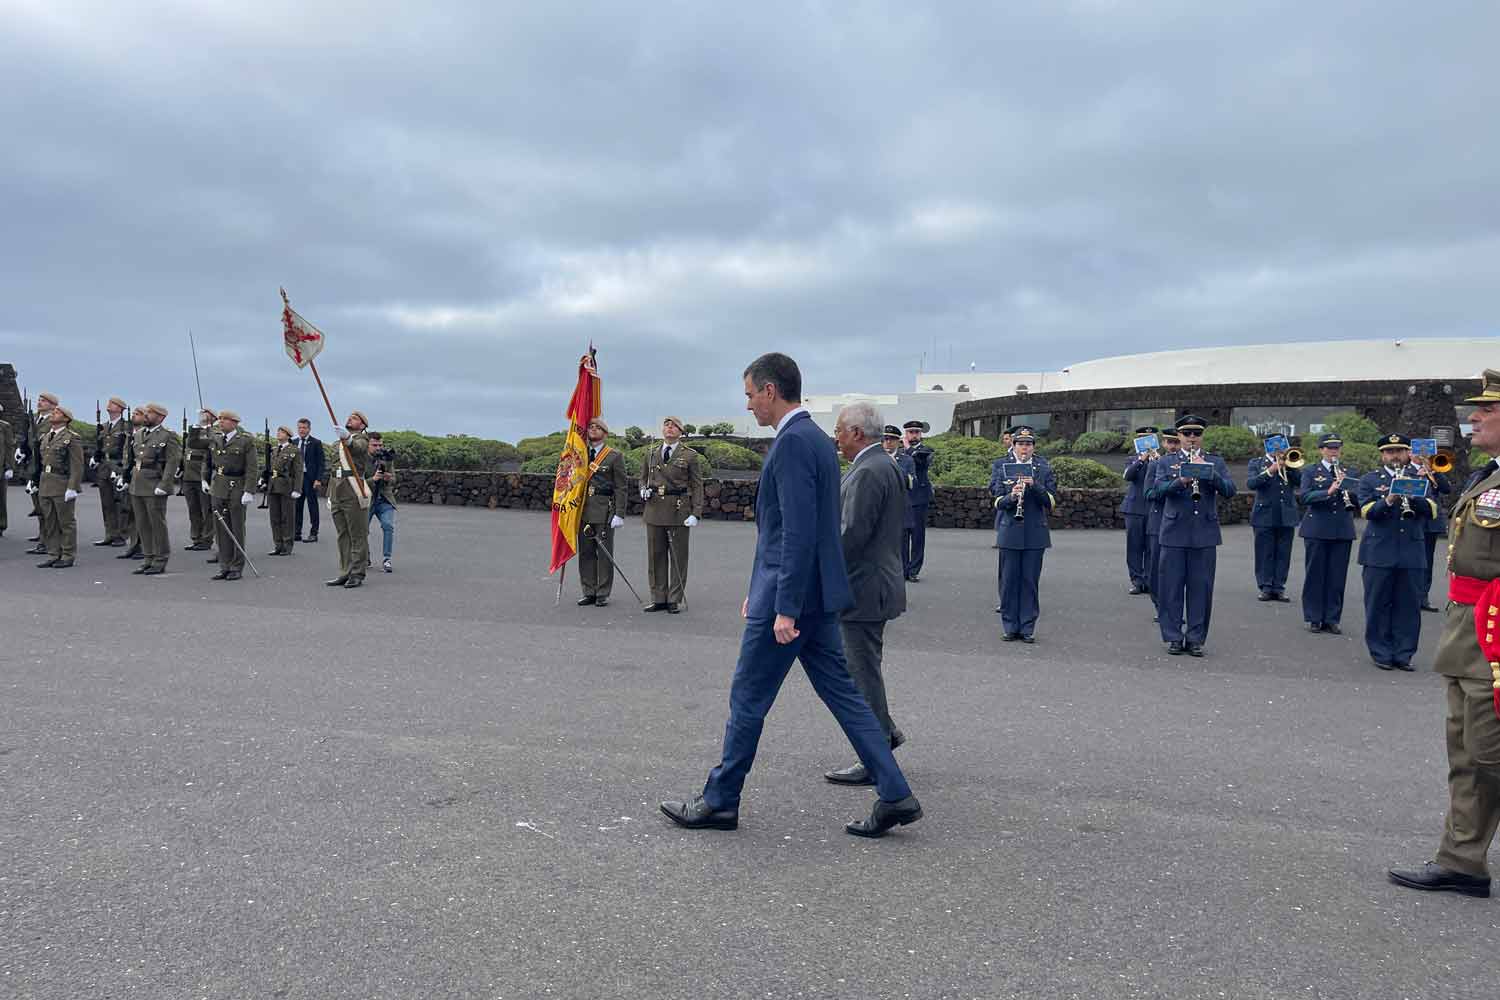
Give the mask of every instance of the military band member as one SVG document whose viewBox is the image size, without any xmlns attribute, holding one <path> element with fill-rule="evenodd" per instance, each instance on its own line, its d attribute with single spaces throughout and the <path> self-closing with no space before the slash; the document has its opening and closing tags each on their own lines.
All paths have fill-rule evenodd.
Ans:
<svg viewBox="0 0 1500 1000">
<path fill-rule="evenodd" d="M 1441 497 L 1453 492 L 1452 486 L 1446 475 L 1432 471 L 1426 456 L 1412 459 L 1417 471 L 1429 480 L 1429 496 L 1435 501 L 1437 510 L 1435 516 L 1426 522 L 1425 538 L 1425 568 L 1421 585 L 1421 600 L 1420 611 L 1435 613 L 1440 610 L 1431 603 L 1430 597 L 1436 544 L 1439 537 L 1446 537 L 1448 533 L 1448 519 L 1444 512 Z"/>
<path fill-rule="evenodd" d="M 1340 464 L 1342 441 L 1335 433 L 1323 433 L 1318 440 L 1320 459 L 1317 465 L 1303 470 L 1301 502 L 1306 509 L 1299 531 L 1303 540 L 1305 569 L 1302 598 L 1303 615 L 1309 632 L 1339 634 L 1352 543 L 1355 537 L 1354 517 L 1357 510 L 1358 472 Z"/>
<path fill-rule="evenodd" d="M 145 559 L 140 533 L 141 526 L 136 520 L 130 498 L 129 490 L 133 477 L 136 457 L 141 448 L 143 436 L 148 426 L 148 421 L 145 406 L 136 406 L 130 413 L 130 432 L 127 436 L 122 467 L 113 484 L 118 496 L 124 497 L 124 529 L 126 540 L 126 550 L 115 558 L 125 560 L 141 560 Z"/>
<path fill-rule="evenodd" d="M 259 462 L 259 449 L 252 435 L 240 429 L 240 417 L 234 410 L 222 409 L 218 412 L 220 434 L 214 439 L 211 456 L 213 480 L 206 487 L 211 496 L 216 530 L 218 571 L 211 579 L 230 581 L 241 580 L 244 562 L 246 507 L 255 500 L 249 486 L 258 478 Z"/>
<path fill-rule="evenodd" d="M 74 565 L 77 542 L 75 504 L 81 486 L 85 460 L 82 439 L 71 429 L 72 413 L 66 407 L 54 406 L 48 412 L 50 428 L 42 439 L 40 450 L 40 475 L 37 488 L 42 512 L 42 536 L 48 558 L 39 564 L 38 568 L 67 568 Z"/>
<path fill-rule="evenodd" d="M 614 571 L 612 562 L 614 531 L 625 524 L 621 515 L 625 509 L 628 485 L 624 456 L 604 443 L 609 431 L 603 417 L 597 417 L 587 426 L 589 472 L 578 555 L 582 596 L 578 602 L 579 606 L 606 606 L 611 593 Z M 601 546 L 608 556 L 600 555 Z"/>
<path fill-rule="evenodd" d="M 1299 519 L 1296 498 L 1301 481 L 1301 470 L 1285 466 L 1285 449 L 1279 449 L 1249 460 L 1246 488 L 1256 493 L 1250 516 L 1254 537 L 1254 567 L 1260 602 L 1290 602 L 1284 593 L 1289 572 L 1294 536 Z M 1262 443 L 1270 443 L 1276 435 L 1266 435 Z"/>
<path fill-rule="evenodd" d="M 8 527 L 7 495 L 9 483 L 15 476 L 15 455 L 16 449 L 14 429 L 5 416 L 3 405 L 0 405 L 0 478 L 0 506 L 0 538 Z"/>
<path fill-rule="evenodd" d="M 89 459 L 89 467 L 94 470 L 94 480 L 98 491 L 104 528 L 104 538 L 94 542 L 94 546 L 121 547 L 126 545 L 127 512 L 130 507 L 129 497 L 115 489 L 116 478 L 121 474 L 131 428 L 125 415 L 127 404 L 118 397 L 110 397 L 106 408 L 110 420 L 103 424 L 99 453 Z"/>
<path fill-rule="evenodd" d="M 703 484 L 696 451 L 680 442 L 683 431 L 680 419 L 669 416 L 662 423 L 662 446 L 648 450 L 643 471 L 641 494 L 645 504 L 643 516 L 647 537 L 649 580 L 652 602 L 644 611 L 678 613 L 685 602 L 685 584 L 689 562 L 689 529 L 695 527 L 703 510 Z"/>
<path fill-rule="evenodd" d="M 1487 855 L 1500 821 L 1500 665 L 1494 639 L 1499 632 L 1493 607 L 1500 606 L 1495 580 L 1500 579 L 1500 466 L 1493 460 L 1470 477 L 1453 508 L 1448 556 L 1449 590 L 1434 667 L 1445 679 L 1447 708 L 1445 725 L 1448 759 L 1449 808 L 1435 860 L 1417 869 L 1394 869 L 1388 874 L 1395 883 L 1414 888 L 1488 898 L 1491 886 Z M 1480 395 L 1465 400 L 1476 407 L 1470 418 L 1473 447 L 1500 455 L 1500 371 L 1485 370 Z"/>
<path fill-rule="evenodd" d="M 139 436 L 139 444 L 135 454 L 129 492 L 135 522 L 144 556 L 143 565 L 132 572 L 138 575 L 158 575 L 165 572 L 170 554 L 170 541 L 166 516 L 167 502 L 171 484 L 181 458 L 181 441 L 166 423 L 167 409 L 160 403 L 149 403 L 145 409 L 148 423 Z"/>
<path fill-rule="evenodd" d="M 48 550 L 43 536 L 41 496 L 39 491 L 42 463 L 40 451 L 42 440 L 51 430 L 51 410 L 58 405 L 58 398 L 50 392 L 43 392 L 38 394 L 28 434 L 30 461 L 29 467 L 25 470 L 26 490 L 32 501 L 32 516 L 38 517 L 38 534 L 28 540 L 36 543 L 32 549 L 28 550 L 28 554 L 47 554 Z"/>
<path fill-rule="evenodd" d="M 1365 639 L 1373 663 L 1380 669 L 1414 671 L 1410 661 L 1417 650 L 1420 633 L 1421 584 L 1425 568 L 1426 522 L 1436 515 L 1437 505 L 1434 499 L 1400 497 L 1390 490 L 1396 478 L 1417 478 L 1416 470 L 1409 465 L 1410 439 L 1398 433 L 1381 437 L 1379 447 L 1383 468 L 1363 475 L 1358 485 L 1361 514 L 1368 522 L 1362 534 L 1358 557 L 1362 570 L 1366 622 Z"/>
<path fill-rule="evenodd" d="M 902 430 L 894 425 L 886 424 L 883 429 L 882 446 L 884 450 L 896 464 L 905 477 L 906 489 L 909 491 L 915 480 L 915 465 L 910 456 L 906 455 L 902 447 Z"/>
<path fill-rule="evenodd" d="M 1150 462 L 1159 454 L 1155 451 L 1136 452 L 1123 471 L 1127 486 L 1119 511 L 1124 515 L 1126 530 L 1126 565 L 1130 586 L 1128 593 L 1133 596 L 1150 593 L 1150 581 L 1147 563 L 1148 545 L 1146 526 L 1150 511 L 1150 503 L 1144 495 L 1145 478 Z M 1160 435 L 1159 428 L 1150 425 L 1136 428 L 1134 434 L 1137 438 L 1147 435 Z"/>
<path fill-rule="evenodd" d="M 1013 425 L 1002 432 L 1001 439 L 1003 454 L 992 462 L 990 471 L 992 484 L 996 481 L 1004 464 L 1014 461 L 1013 439 L 1021 429 Z M 995 541 L 991 548 L 1000 549 L 1001 528 L 1002 516 L 1001 512 L 997 506 L 994 517 Z M 998 614 L 1000 609 L 997 603 L 995 610 Z"/>
<path fill-rule="evenodd" d="M 1045 550 L 1051 546 L 1048 516 L 1056 504 L 1056 482 L 1046 458 L 1034 455 L 1035 437 L 1023 430 L 1013 436 L 1014 463 L 1002 471 L 996 505 L 1002 516 L 999 565 L 1003 641 L 1034 642 L 1034 628 L 1039 615 L 1039 584 Z M 1018 466 L 1031 466 L 1030 475 L 1011 477 Z M 998 484 L 991 482 L 992 493 L 996 492 Z"/>
<path fill-rule="evenodd" d="M 212 549 L 215 535 L 215 524 L 212 514 L 212 497 L 201 485 L 211 479 L 211 452 L 217 431 L 215 426 L 218 416 L 212 409 L 204 408 L 198 412 L 198 422 L 190 427 L 183 445 L 185 452 L 184 461 L 183 490 L 189 516 L 191 543 L 184 548 L 189 551 L 206 551 Z"/>
<path fill-rule="evenodd" d="M 1149 504 L 1146 524 L 1147 546 L 1146 558 L 1148 585 L 1148 590 L 1155 612 L 1152 620 L 1159 622 L 1160 564 L 1160 537 L 1163 503 L 1162 497 L 1149 495 L 1150 484 L 1154 481 L 1155 468 L 1162 457 L 1178 454 L 1181 447 L 1181 440 L 1174 428 L 1162 428 L 1159 433 L 1162 449 L 1159 455 L 1149 460 L 1143 476 L 1143 495 Z"/>
<path fill-rule="evenodd" d="M 284 424 L 276 429 L 276 444 L 273 448 L 267 486 L 269 518 L 274 547 L 269 556 L 283 556 L 292 554 L 295 532 L 295 502 L 300 499 L 303 480 L 303 459 L 298 447 L 291 442 L 293 432 Z"/>
<path fill-rule="evenodd" d="M 1170 655 L 1202 656 L 1211 618 L 1216 569 L 1216 551 L 1222 540 L 1216 499 L 1232 497 L 1237 490 L 1222 458 L 1202 452 L 1201 444 L 1206 422 L 1201 417 L 1189 415 L 1177 419 L 1175 427 L 1183 445 L 1181 451 L 1158 459 L 1150 488 L 1152 494 L 1162 499 L 1163 509 L 1160 533 L 1158 615 L 1161 634 Z M 1212 465 L 1211 477 L 1201 480 L 1188 476 L 1184 467 L 1190 463 Z"/>
<path fill-rule="evenodd" d="M 929 477 L 929 470 L 934 451 L 922 442 L 922 437 L 931 428 L 923 421 L 913 420 L 903 423 L 905 442 L 903 453 L 912 460 L 914 468 L 913 484 L 908 493 L 908 505 L 903 538 L 903 555 L 905 579 L 909 582 L 917 582 L 925 560 L 925 543 L 928 509 L 934 496 Z"/>
<path fill-rule="evenodd" d="M 338 449 L 341 460 L 335 465 L 329 487 L 329 508 L 336 531 L 340 566 L 338 576 L 325 584 L 353 590 L 363 585 L 368 559 L 369 518 L 367 512 L 371 499 L 369 492 L 369 458 L 368 419 L 362 411 L 354 410 L 346 419 L 344 426 L 334 429 L 344 445 Z M 361 494 L 357 481 L 364 481 L 365 491 Z"/>
</svg>

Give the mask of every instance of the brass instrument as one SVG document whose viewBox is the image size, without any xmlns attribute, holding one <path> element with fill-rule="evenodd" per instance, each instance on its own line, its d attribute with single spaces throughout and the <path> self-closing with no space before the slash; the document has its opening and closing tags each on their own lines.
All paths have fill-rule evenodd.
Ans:
<svg viewBox="0 0 1500 1000">
<path fill-rule="evenodd" d="M 1435 474 L 1445 474 L 1452 471 L 1455 465 L 1455 454 L 1449 449 L 1439 449 L 1432 457 L 1428 465 L 1429 469 Z"/>
<path fill-rule="evenodd" d="M 1283 456 L 1282 463 L 1285 468 L 1292 469 L 1299 469 L 1305 467 L 1305 458 L 1302 450 L 1296 447 L 1289 447 Z"/>
</svg>

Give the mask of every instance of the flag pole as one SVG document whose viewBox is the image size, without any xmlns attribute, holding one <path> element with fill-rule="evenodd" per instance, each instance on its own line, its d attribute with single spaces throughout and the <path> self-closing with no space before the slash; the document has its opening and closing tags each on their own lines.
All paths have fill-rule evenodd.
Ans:
<svg viewBox="0 0 1500 1000">
<path fill-rule="evenodd" d="M 340 437 L 339 447 L 346 464 L 357 484 L 359 492 L 363 495 L 368 495 L 368 488 L 354 464 L 352 455 L 345 441 Z M 336 427 L 340 426 L 313 359 L 309 358 L 308 365 L 312 372 L 323 399 L 332 424 Z"/>
<path fill-rule="evenodd" d="M 568 562 L 564 562 L 559 573 L 557 590 L 554 607 L 560 607 L 562 594 Z"/>
</svg>

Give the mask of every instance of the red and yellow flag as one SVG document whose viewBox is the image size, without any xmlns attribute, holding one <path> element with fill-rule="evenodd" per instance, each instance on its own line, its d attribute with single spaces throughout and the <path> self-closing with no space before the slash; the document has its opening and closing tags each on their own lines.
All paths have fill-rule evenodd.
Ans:
<svg viewBox="0 0 1500 1000">
<path fill-rule="evenodd" d="M 552 509 L 552 552 L 549 573 L 555 572 L 566 564 L 577 553 L 579 533 L 589 476 L 586 437 L 587 425 L 601 412 L 601 390 L 593 346 L 579 362 L 577 382 L 566 413 L 569 424 L 555 479 Z"/>
</svg>

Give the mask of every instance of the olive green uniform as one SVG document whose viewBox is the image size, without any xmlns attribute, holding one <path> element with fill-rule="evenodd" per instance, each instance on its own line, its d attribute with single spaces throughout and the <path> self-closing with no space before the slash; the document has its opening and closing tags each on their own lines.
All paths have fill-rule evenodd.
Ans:
<svg viewBox="0 0 1500 1000">
<path fill-rule="evenodd" d="M 166 569 L 170 553 L 170 542 L 166 517 L 168 493 L 181 456 L 180 438 L 163 423 L 141 430 L 135 455 L 129 492 L 134 518 L 145 560 L 143 568 Z"/>
<path fill-rule="evenodd" d="M 0 412 L 0 477 L 6 472 L 11 473 L 11 478 L 15 477 L 15 431 Z M 8 479 L 0 478 L 0 534 L 8 529 L 7 494 L 10 483 Z"/>
<path fill-rule="evenodd" d="M 286 443 L 273 445 L 268 488 L 268 505 L 270 524 L 275 550 L 279 552 L 291 553 L 295 538 L 294 517 L 295 505 L 290 493 L 300 492 L 303 478 L 303 458 L 296 444 Z"/>
<path fill-rule="evenodd" d="M 202 489 L 201 484 L 210 480 L 210 454 L 216 433 L 213 428 L 200 426 L 189 427 L 184 443 L 183 490 L 189 514 L 191 545 L 205 549 L 213 543 L 215 535 L 215 523 L 212 517 L 212 497 Z"/>
<path fill-rule="evenodd" d="M 332 471 L 329 489 L 329 501 L 337 536 L 340 565 L 339 576 L 343 578 L 363 580 L 369 560 L 368 545 L 369 518 L 366 512 L 367 504 L 361 502 L 352 474 L 337 461 Z M 352 467 L 368 485 L 369 467 L 369 439 L 362 430 L 344 442 L 352 456 Z"/>
<path fill-rule="evenodd" d="M 583 596 L 608 601 L 612 590 L 614 567 L 610 559 L 614 551 L 613 529 L 610 525 L 611 519 L 618 514 L 622 516 L 626 509 L 628 483 L 626 466 L 622 453 L 611 449 L 590 475 L 582 515 L 578 554 L 579 574 Z M 596 452 L 591 451 L 590 466 L 594 465 Z M 601 547 L 608 551 L 608 557 L 600 554 Z"/>
<path fill-rule="evenodd" d="M 41 467 L 38 488 L 42 517 L 42 540 L 48 555 L 69 565 L 75 560 L 77 546 L 77 531 L 75 511 L 76 500 L 67 500 L 65 494 L 69 489 L 76 493 L 81 488 L 85 457 L 81 438 L 66 425 L 48 431 L 42 438 L 39 454 Z"/>
<path fill-rule="evenodd" d="M 136 521 L 133 505 L 129 502 L 129 485 L 133 477 L 136 458 L 141 446 L 142 435 L 146 429 L 142 426 L 132 426 L 126 440 L 120 483 L 116 484 L 120 496 L 126 498 L 123 513 L 123 533 L 127 543 L 127 551 L 117 558 L 126 558 L 142 551 L 139 527 Z"/>
<path fill-rule="evenodd" d="M 653 447 L 648 451 L 642 481 L 652 492 L 644 507 L 643 518 L 647 534 L 649 584 L 653 603 L 682 605 L 685 601 L 685 586 L 689 561 L 689 529 L 682 525 L 688 516 L 701 517 L 703 508 L 703 485 L 696 452 L 681 442 L 672 447 L 669 459 L 664 462 L 665 444 Z"/>
<path fill-rule="evenodd" d="M 41 446 L 43 439 L 50 429 L 50 421 L 47 415 L 38 412 L 33 415 L 31 424 L 29 441 L 31 461 L 25 477 L 35 487 L 39 487 L 42 467 Z M 39 489 L 34 489 L 31 495 L 33 510 L 40 520 L 41 514 L 41 497 Z M 39 552 L 45 549 L 45 540 L 35 548 Z"/>
<path fill-rule="evenodd" d="M 123 415 L 118 419 L 106 422 L 102 429 L 100 452 L 95 470 L 95 483 L 98 490 L 105 534 L 104 540 L 111 543 L 125 539 L 129 502 L 125 492 L 115 490 L 114 474 L 121 474 L 124 468 L 125 454 L 131 428 L 127 416 Z"/>
<path fill-rule="evenodd" d="M 243 571 L 246 512 L 242 498 L 258 475 L 258 446 L 253 435 L 238 428 L 231 436 L 223 434 L 215 436 L 212 450 L 213 476 L 211 483 L 212 508 L 215 518 L 218 563 L 221 573 L 239 573 Z"/>
<path fill-rule="evenodd" d="M 1500 820 L 1500 721 L 1494 706 L 1491 668 L 1478 643 L 1473 606 L 1450 600 L 1446 605 L 1434 669 L 1445 678 L 1447 710 L 1446 723 L 1450 803 L 1436 862 L 1451 870 L 1478 877 L 1489 877 L 1487 854 Z M 1500 577 L 1500 507 L 1492 491 L 1500 490 L 1500 471 L 1494 471 L 1461 493 L 1450 516 L 1449 572 L 1488 581 Z"/>
</svg>

